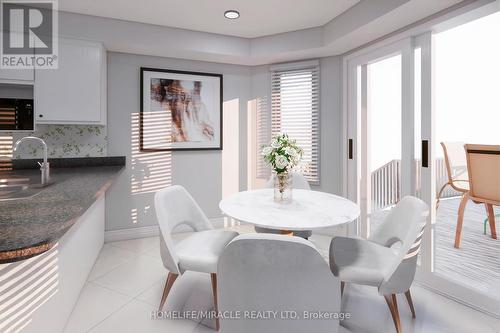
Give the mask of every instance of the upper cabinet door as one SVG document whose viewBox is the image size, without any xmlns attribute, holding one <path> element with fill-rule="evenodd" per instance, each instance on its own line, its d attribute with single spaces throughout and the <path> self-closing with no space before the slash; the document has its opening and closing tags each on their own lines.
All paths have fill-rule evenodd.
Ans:
<svg viewBox="0 0 500 333">
<path fill-rule="evenodd" d="M 84 41 L 72 40 L 60 38 L 59 42 L 58 69 L 35 69 L 35 110 L 37 123 L 58 124 L 87 124 L 106 125 L 106 54 L 102 44 Z"/>
<path fill-rule="evenodd" d="M 3 83 L 32 83 L 34 78 L 34 70 L 32 69 L 0 69 L 0 82 Z"/>
<path fill-rule="evenodd" d="M 21 69 L 10 69 L 0 68 L 0 83 L 15 84 L 17 83 L 22 84 L 33 84 L 34 76 L 34 68 L 32 65 L 31 68 Z M 16 37 L 22 39 L 24 35 L 10 32 L 11 35 L 17 35 Z"/>
</svg>

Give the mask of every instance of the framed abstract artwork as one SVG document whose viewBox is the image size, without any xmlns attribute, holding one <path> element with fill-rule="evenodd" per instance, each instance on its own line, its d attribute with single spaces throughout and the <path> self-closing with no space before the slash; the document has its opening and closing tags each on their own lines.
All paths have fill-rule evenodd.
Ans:
<svg viewBox="0 0 500 333">
<path fill-rule="evenodd" d="M 203 73 L 140 67 L 141 96 L 140 123 L 140 151 L 193 150 L 222 150 L 222 102 L 223 78 L 221 74 Z"/>
</svg>

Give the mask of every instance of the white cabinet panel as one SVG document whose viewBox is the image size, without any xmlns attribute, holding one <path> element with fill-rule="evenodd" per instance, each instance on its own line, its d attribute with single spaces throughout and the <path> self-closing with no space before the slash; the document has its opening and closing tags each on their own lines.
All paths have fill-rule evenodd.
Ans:
<svg viewBox="0 0 500 333">
<path fill-rule="evenodd" d="M 8 272 L 15 272 L 14 274 L 2 273 L 2 287 L 12 285 L 16 288 L 24 288 L 7 298 L 8 293 L 5 293 L 6 302 L 2 298 L 2 305 L 10 303 L 9 311 L 2 310 L 2 315 L 6 320 L 1 322 L 2 326 L 2 332 L 12 331 L 17 328 L 17 332 L 29 333 L 50 332 L 63 332 L 68 319 L 89 274 L 102 248 L 104 239 L 105 211 L 105 198 L 103 194 L 76 222 L 59 240 L 57 244 L 45 254 L 17 262 L 0 265 L 0 270 Z"/>
<path fill-rule="evenodd" d="M 106 55 L 103 46 L 98 43 L 65 39 L 59 38 L 59 69 L 36 69 L 35 74 L 35 110 L 37 123 L 64 124 L 106 124 Z"/>
<path fill-rule="evenodd" d="M 13 80 L 14 82 L 21 81 L 25 81 L 32 82 L 34 78 L 34 70 L 32 69 L 0 69 L 0 81 L 4 83 L 11 83 Z"/>
<path fill-rule="evenodd" d="M 8 69 L 0 68 L 0 83 L 17 83 L 28 84 L 33 82 L 34 78 L 34 71 L 33 67 L 30 69 Z M 15 32 L 10 32 L 11 35 L 17 35 L 17 38 L 23 38 L 22 35 L 14 33 Z"/>
</svg>

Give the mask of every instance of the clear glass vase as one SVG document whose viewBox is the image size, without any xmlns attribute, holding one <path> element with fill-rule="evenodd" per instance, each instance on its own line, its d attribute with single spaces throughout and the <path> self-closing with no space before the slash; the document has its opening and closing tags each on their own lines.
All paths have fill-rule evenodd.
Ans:
<svg viewBox="0 0 500 333">
<path fill-rule="evenodd" d="M 280 203 L 288 203 L 292 201 L 292 181 L 291 174 L 287 172 L 283 172 L 279 173 L 274 173 L 274 201 Z"/>
</svg>

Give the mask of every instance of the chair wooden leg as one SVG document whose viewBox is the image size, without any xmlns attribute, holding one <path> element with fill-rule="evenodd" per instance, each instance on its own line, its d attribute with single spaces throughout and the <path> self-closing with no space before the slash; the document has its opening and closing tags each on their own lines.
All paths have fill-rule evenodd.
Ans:
<svg viewBox="0 0 500 333">
<path fill-rule="evenodd" d="M 496 227 L 495 222 L 495 216 L 492 204 L 486 204 L 488 215 L 488 220 L 490 225 L 491 235 L 493 239 L 497 239 Z"/>
<path fill-rule="evenodd" d="M 345 282 L 341 282 L 341 297 L 342 297 L 344 292 L 345 286 Z"/>
<path fill-rule="evenodd" d="M 167 280 L 164 289 L 160 304 L 159 309 L 158 311 L 162 311 L 164 305 L 166 301 L 168 295 L 174 283 L 179 275 L 174 273 L 169 273 L 167 277 Z"/>
<path fill-rule="evenodd" d="M 384 295 L 384 297 L 389 307 L 394 323 L 396 330 L 397 333 L 402 333 L 400 320 L 399 313 L 397 305 L 397 301 L 395 293 L 391 295 Z"/>
<path fill-rule="evenodd" d="M 217 290 L 217 277 L 216 273 L 211 273 L 211 281 L 213 294 L 214 300 L 214 310 L 217 315 L 218 313 L 218 309 Z M 216 331 L 219 331 L 220 327 L 220 324 L 218 316 L 216 315 L 215 321 L 216 327 Z"/>
<path fill-rule="evenodd" d="M 455 242 L 454 246 L 458 249 L 460 246 L 463 221 L 465 208 L 469 198 L 469 194 L 465 193 L 462 198 L 459 208 L 457 222 L 456 233 L 455 238 Z"/>
<path fill-rule="evenodd" d="M 409 306 L 412 313 L 412 318 L 416 318 L 415 308 L 414 307 L 410 290 L 409 290 L 405 292 L 405 295 Z"/>
</svg>

